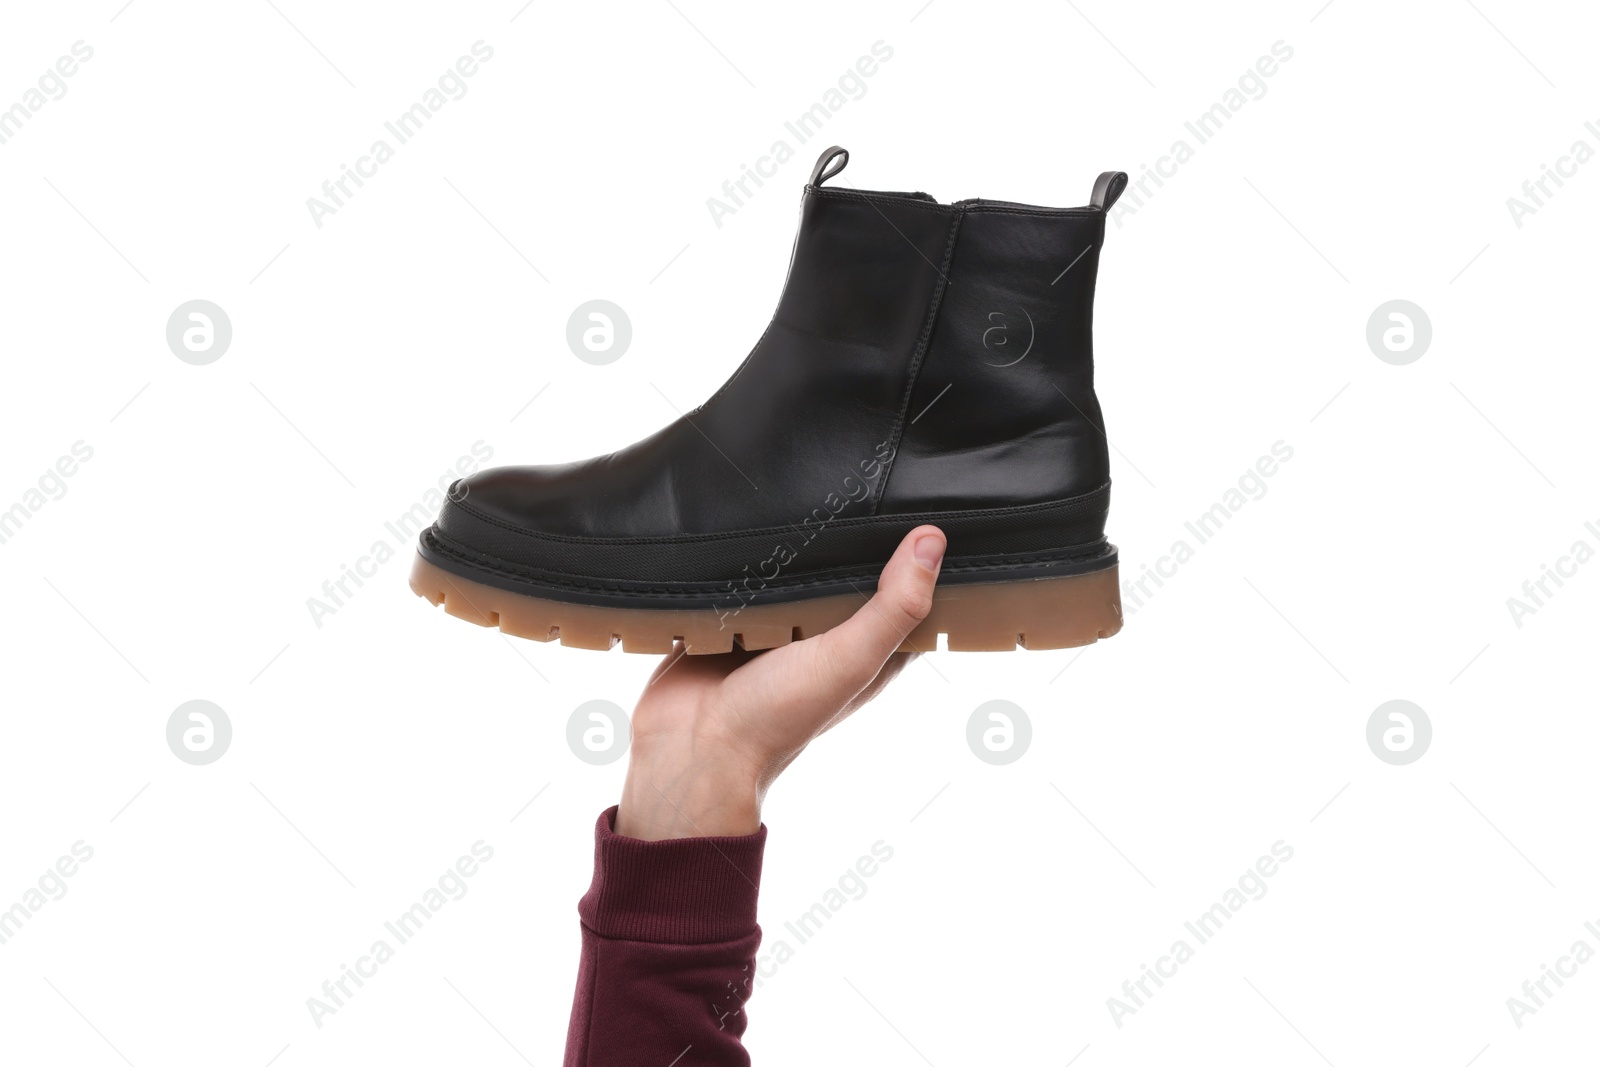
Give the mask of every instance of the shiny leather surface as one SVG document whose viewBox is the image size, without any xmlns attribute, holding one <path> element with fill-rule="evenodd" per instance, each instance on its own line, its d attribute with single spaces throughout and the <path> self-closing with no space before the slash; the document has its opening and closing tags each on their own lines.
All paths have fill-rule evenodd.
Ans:
<svg viewBox="0 0 1600 1067">
<path fill-rule="evenodd" d="M 964 544 L 974 553 L 971 568 L 994 566 L 1006 552 L 1063 557 L 1103 551 L 1108 454 L 1092 370 L 1092 304 L 1106 214 L 1102 208 L 1049 209 L 979 199 L 939 205 L 924 194 L 871 193 L 807 185 L 786 286 L 768 329 L 731 378 L 700 407 L 626 449 L 577 463 L 490 469 L 459 482 L 423 551 L 445 567 L 484 567 L 505 579 L 562 585 L 565 576 L 647 581 L 660 590 L 724 580 L 757 544 L 823 513 L 838 533 L 785 581 L 803 581 L 809 567 L 845 571 L 882 564 L 884 538 L 926 514 L 965 513 L 946 568 L 959 569 Z M 1041 525 L 1032 507 L 1072 503 L 1070 526 Z M 843 150 L 829 149 L 817 164 L 823 181 L 843 168 Z M 1120 187 L 1113 172 L 1097 181 L 1094 197 L 1114 199 Z"/>
<path fill-rule="evenodd" d="M 618 452 L 573 464 L 489 469 L 466 478 L 467 504 L 509 522 L 556 534 L 596 537 L 642 537 L 758 528 L 795 522 L 841 488 L 843 479 L 893 440 L 896 415 L 903 407 L 943 263 L 948 254 L 957 213 L 919 201 L 860 197 L 828 191 L 808 192 L 785 288 L 769 328 L 730 380 L 703 405 L 660 431 Z"/>
<path fill-rule="evenodd" d="M 978 203 L 966 208 L 937 325 L 911 398 L 910 417 L 882 503 L 882 511 L 893 512 L 955 507 L 995 507 L 1070 497 L 1092 491 L 1109 481 L 1107 443 L 1093 383 L 1092 326 L 1093 297 L 1105 216 L 1102 212 L 1037 212 Z"/>
</svg>

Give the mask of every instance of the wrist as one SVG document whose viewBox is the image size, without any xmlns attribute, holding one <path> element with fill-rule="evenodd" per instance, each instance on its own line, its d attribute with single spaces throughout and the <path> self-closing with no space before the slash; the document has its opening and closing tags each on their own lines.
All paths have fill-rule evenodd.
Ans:
<svg viewBox="0 0 1600 1067">
<path fill-rule="evenodd" d="M 693 837 L 734 837 L 755 834 L 760 828 L 761 793 L 755 777 L 738 768 L 704 764 L 694 765 L 640 759 L 636 756 L 631 762 L 615 820 L 615 834 L 643 840 L 660 840 Z"/>
</svg>

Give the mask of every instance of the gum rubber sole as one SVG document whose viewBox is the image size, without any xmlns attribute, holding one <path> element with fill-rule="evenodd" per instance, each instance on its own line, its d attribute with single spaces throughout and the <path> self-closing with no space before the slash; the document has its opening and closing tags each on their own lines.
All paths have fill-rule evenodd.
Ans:
<svg viewBox="0 0 1600 1067">
<path fill-rule="evenodd" d="M 808 600 L 751 605 L 723 615 L 712 609 L 628 608 L 567 603 L 484 585 L 445 570 L 417 555 L 410 576 L 411 590 L 450 615 L 516 636 L 578 648 L 607 650 L 620 643 L 625 652 L 660 654 L 670 652 L 676 639 L 683 641 L 689 655 L 772 648 L 817 635 L 844 621 L 866 602 L 862 595 L 834 595 Z M 995 651 L 1055 649 L 1083 646 L 1116 634 L 1123 624 L 1117 565 L 1084 574 L 1003 582 L 936 586 L 932 613 L 904 640 L 903 650 L 933 651 L 942 632 L 949 651 Z"/>
</svg>

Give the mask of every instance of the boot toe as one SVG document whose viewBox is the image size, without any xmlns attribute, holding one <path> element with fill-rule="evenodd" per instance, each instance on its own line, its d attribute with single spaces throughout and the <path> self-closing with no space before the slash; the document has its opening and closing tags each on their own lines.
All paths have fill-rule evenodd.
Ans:
<svg viewBox="0 0 1600 1067">
<path fill-rule="evenodd" d="M 441 525 L 447 525 L 453 511 L 458 519 L 464 513 L 483 521 L 506 524 L 531 531 L 557 530 L 573 502 L 574 490 L 578 481 L 573 475 L 582 464 L 496 467 L 480 471 L 460 479 L 452 485 L 440 517 Z"/>
</svg>

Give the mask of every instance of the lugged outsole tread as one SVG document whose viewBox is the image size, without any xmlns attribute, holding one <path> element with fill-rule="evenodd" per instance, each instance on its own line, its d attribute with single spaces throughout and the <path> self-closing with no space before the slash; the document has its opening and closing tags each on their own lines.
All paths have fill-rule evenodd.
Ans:
<svg viewBox="0 0 1600 1067">
<path fill-rule="evenodd" d="M 735 626 L 710 609 L 598 607 L 541 598 L 478 583 L 443 569 L 417 555 L 409 581 L 415 593 L 452 616 L 517 637 L 594 650 L 621 648 L 627 653 L 664 654 L 681 641 L 689 654 L 727 653 L 737 647 L 751 652 L 779 647 L 822 633 L 850 616 L 866 601 L 864 597 L 839 595 L 792 602 L 748 606 L 738 611 Z M 1084 646 L 1115 635 L 1123 626 L 1117 569 L 1114 565 L 1088 574 L 936 588 L 931 614 L 904 640 L 903 651 L 934 651 L 943 633 L 948 651 L 1049 650 Z"/>
</svg>

